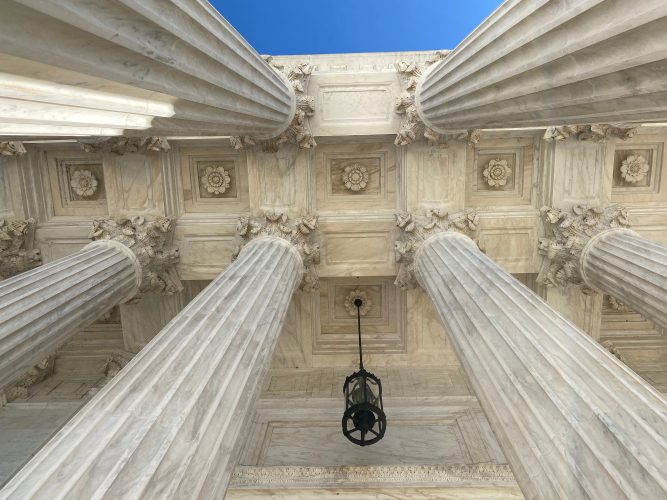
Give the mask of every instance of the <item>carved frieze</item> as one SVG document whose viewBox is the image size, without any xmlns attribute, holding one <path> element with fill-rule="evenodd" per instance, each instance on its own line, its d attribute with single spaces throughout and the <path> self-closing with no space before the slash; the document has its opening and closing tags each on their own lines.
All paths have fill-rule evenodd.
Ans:
<svg viewBox="0 0 667 500">
<path fill-rule="evenodd" d="M 551 127 L 547 128 L 544 135 L 544 140 L 549 141 L 555 141 L 564 140 L 570 138 L 583 141 L 591 141 L 600 142 L 612 139 L 617 139 L 626 140 L 633 137 L 637 130 L 637 127 L 619 126 L 608 124 L 593 124 L 591 125 L 567 125 Z"/>
<path fill-rule="evenodd" d="M 416 252 L 421 244 L 434 234 L 445 231 L 454 231 L 470 236 L 477 230 L 479 223 L 479 217 L 475 211 L 467 210 L 450 215 L 446 212 L 441 210 L 427 210 L 425 217 L 419 217 L 403 212 L 396 214 L 396 224 L 401 231 L 401 240 L 395 243 L 396 261 L 401 265 L 395 282 L 396 286 L 403 288 L 412 288 L 418 285 L 414 270 L 414 260 Z"/>
<path fill-rule="evenodd" d="M 16 141 L 0 141 L 0 155 L 9 156 L 22 155 L 26 153 L 26 150 L 22 142 Z"/>
<path fill-rule="evenodd" d="M 463 141 L 473 144 L 478 143 L 480 136 L 480 130 L 454 131 L 447 134 L 442 134 L 433 130 L 425 125 L 417 110 L 415 102 L 415 93 L 419 79 L 422 75 L 426 67 L 446 57 L 447 53 L 438 51 L 432 59 L 428 60 L 424 66 L 413 62 L 401 61 L 395 64 L 396 69 L 403 81 L 404 92 L 395 100 L 395 107 L 396 113 L 402 116 L 401 125 L 394 142 L 398 146 L 405 146 L 423 137 L 432 145 L 446 146 L 448 141 L 453 140 Z"/>
<path fill-rule="evenodd" d="M 172 218 L 164 217 L 159 217 L 151 222 L 140 216 L 129 218 L 96 218 L 93 222 L 93 227 L 90 236 L 94 241 L 101 240 L 112 240 L 122 243 L 131 249 L 136 256 L 142 269 L 142 282 L 140 288 L 140 293 L 152 292 L 169 295 L 179 292 L 183 287 L 174 265 L 179 261 L 179 250 L 170 246 L 172 245 L 175 222 Z"/>
<path fill-rule="evenodd" d="M 314 102 L 314 97 L 306 94 L 307 84 L 313 68 L 310 64 L 301 63 L 291 67 L 286 67 L 275 62 L 272 56 L 264 56 L 267 63 L 286 76 L 295 93 L 296 99 L 296 109 L 294 117 L 285 131 L 276 137 L 265 139 L 256 138 L 249 136 L 242 136 L 230 137 L 231 145 L 236 149 L 244 149 L 256 145 L 261 146 L 264 152 L 277 152 L 283 143 L 295 143 L 299 149 L 309 149 L 317 145 L 311 132 L 308 120 L 315 113 Z"/>
<path fill-rule="evenodd" d="M 232 260 L 236 259 L 244 246 L 255 238 L 268 236 L 281 238 L 291 243 L 301 255 L 303 261 L 304 271 L 301 288 L 307 291 L 317 290 L 319 286 L 319 280 L 316 268 L 320 258 L 320 248 L 315 239 L 315 232 L 318 222 L 318 216 L 310 215 L 294 219 L 288 219 L 287 214 L 281 213 L 266 212 L 263 217 L 256 218 L 250 217 L 240 217 L 236 229 L 239 242 L 232 256 Z"/>
<path fill-rule="evenodd" d="M 128 153 L 144 153 L 166 151 L 170 149 L 168 142 L 164 137 L 131 137 L 120 136 L 116 137 L 98 137 L 78 139 L 78 143 L 85 152 L 90 153 L 113 153 L 118 155 L 122 155 Z"/>
<path fill-rule="evenodd" d="M 33 248 L 35 225 L 35 220 L 31 218 L 26 220 L 22 220 L 8 221 L 0 219 L 0 279 L 5 279 L 27 270 L 31 269 L 40 265 L 42 261 L 41 254 L 39 250 Z"/>
<path fill-rule="evenodd" d="M 630 226 L 626 209 L 618 204 L 606 208 L 577 205 L 570 211 L 547 207 L 542 207 L 541 212 L 548 236 L 538 240 L 538 252 L 545 257 L 538 278 L 538 282 L 547 286 L 556 286 L 565 287 L 569 285 L 583 285 L 583 292 L 591 292 L 589 288 L 584 285 L 580 268 L 580 259 L 582 251 L 591 238 L 602 231 L 614 228 L 626 228 Z"/>
</svg>

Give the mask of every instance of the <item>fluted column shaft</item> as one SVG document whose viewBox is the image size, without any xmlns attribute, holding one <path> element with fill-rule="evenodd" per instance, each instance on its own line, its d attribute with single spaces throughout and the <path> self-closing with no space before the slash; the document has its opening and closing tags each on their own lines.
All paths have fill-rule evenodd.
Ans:
<svg viewBox="0 0 667 500">
<path fill-rule="evenodd" d="M 667 498 L 667 401 L 630 370 L 477 249 L 470 238 L 446 231 L 430 237 L 421 244 L 414 257 L 414 273 L 434 303 L 453 345 L 511 465 L 525 496 L 532 499 L 627 498 Z"/>
<path fill-rule="evenodd" d="M 418 113 L 427 126 L 439 132 L 460 129 L 531 127 L 573 124 L 664 121 L 667 116 L 667 28 L 667 4 L 662 0 L 645 0 L 638 2 L 611 0 L 507 0 L 444 59 L 431 67 L 418 83 L 415 100 Z"/>
<path fill-rule="evenodd" d="M 0 493 L 0 498 L 36 498 L 61 499 L 99 498 L 148 499 L 183 498 L 222 498 L 236 462 L 237 446 L 267 370 L 293 294 L 303 276 L 303 258 L 292 244 L 280 238 L 267 236 L 255 239 L 244 248 L 237 260 L 204 290 L 177 316 L 34 457 Z"/>
<path fill-rule="evenodd" d="M 0 282 L 0 387 L 4 387 L 46 356 L 78 331 L 93 322 L 112 307 L 133 297 L 139 289 L 142 272 L 135 256 L 125 245 L 111 241 L 98 241 L 90 244 L 77 253 L 7 279 Z"/>
<path fill-rule="evenodd" d="M 287 129 L 295 114 L 296 99 L 292 86 L 259 55 L 227 21 L 205 0 L 65 0 L 54 2 L 35 0 L 7 0 L 2 3 L 3 18 L 12 20 L 0 33 L 0 55 L 4 74 L 0 76 L 0 116 L 3 124 L 1 133 L 25 135 L 123 135 L 232 135 L 248 134 L 258 137 L 276 137 Z"/>
<path fill-rule="evenodd" d="M 592 238 L 582 252 L 581 259 L 581 272 L 584 282 L 592 288 L 614 296 L 661 327 L 667 328 L 667 245 L 645 239 L 633 231 L 625 229 L 611 229 L 600 233 Z"/>
</svg>

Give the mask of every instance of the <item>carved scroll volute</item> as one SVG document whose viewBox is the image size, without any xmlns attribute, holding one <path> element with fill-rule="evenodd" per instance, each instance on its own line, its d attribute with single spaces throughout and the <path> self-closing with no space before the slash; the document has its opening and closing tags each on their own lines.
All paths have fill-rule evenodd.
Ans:
<svg viewBox="0 0 667 500">
<path fill-rule="evenodd" d="M 234 261 L 242 250 L 250 241 L 260 237 L 276 237 L 288 241 L 298 251 L 302 258 L 304 270 L 301 289 L 307 291 L 312 291 L 319 288 L 319 279 L 316 267 L 320 259 L 320 248 L 315 236 L 318 223 L 318 215 L 308 215 L 290 220 L 285 213 L 266 212 L 263 217 L 240 217 L 237 226 L 237 232 L 238 244 L 233 255 Z"/>
</svg>

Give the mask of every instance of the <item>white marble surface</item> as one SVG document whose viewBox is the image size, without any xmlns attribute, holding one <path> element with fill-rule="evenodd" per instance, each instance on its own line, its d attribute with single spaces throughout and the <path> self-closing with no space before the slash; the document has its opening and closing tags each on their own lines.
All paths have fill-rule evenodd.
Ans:
<svg viewBox="0 0 667 500">
<path fill-rule="evenodd" d="M 667 400 L 598 344 L 556 312 L 477 249 L 471 239 L 459 234 L 447 232 L 432 237 L 419 247 L 415 260 L 415 273 L 434 303 L 462 364 L 521 487 L 526 498 L 601 498 L 667 498 L 667 474 L 663 466 L 667 461 Z"/>
<path fill-rule="evenodd" d="M 134 296 L 138 289 L 136 256 L 123 244 L 112 242 L 91 243 L 79 252 L 0 282 L 0 388 L 5 386 L 48 355 L 78 331 L 91 323 L 115 305 Z"/>
<path fill-rule="evenodd" d="M 302 277 L 302 259 L 294 246 L 280 238 L 264 237 L 252 242 L 231 266 L 203 291 L 80 412 L 0 492 L 0 498 L 156 498 L 222 498 L 233 470 L 248 416 L 270 364 L 270 359 L 287 312 L 288 304 Z"/>
<path fill-rule="evenodd" d="M 295 97 L 292 89 L 208 2 L 115 1 L 99 0 L 84 2 L 66 0 L 55 3 L 11 1 L 3 2 L 3 16 L 14 20 L 0 35 L 0 57 L 5 74 L 0 82 L 0 115 L 5 123 L 2 133 L 74 135 L 118 135 L 127 130 L 148 135 L 232 135 L 245 134 L 276 136 L 288 126 L 294 113 Z"/>
<path fill-rule="evenodd" d="M 636 3 L 611 0 L 543 1 L 507 0 L 442 61 L 433 66 L 420 82 L 416 93 L 417 109 L 424 122 L 435 130 L 488 128 L 539 127 L 563 124 L 666 121 L 665 55 L 656 49 L 663 46 L 667 20 L 667 4 L 662 0 L 648 0 Z"/>
</svg>

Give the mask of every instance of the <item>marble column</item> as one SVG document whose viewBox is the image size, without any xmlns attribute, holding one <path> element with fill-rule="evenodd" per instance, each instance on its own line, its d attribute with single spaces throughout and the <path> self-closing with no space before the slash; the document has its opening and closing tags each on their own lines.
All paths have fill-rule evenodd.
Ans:
<svg viewBox="0 0 667 500">
<path fill-rule="evenodd" d="M 662 49 L 667 43 L 667 4 L 662 0 L 635 2 L 611 0 L 507 0 L 441 61 L 431 66 L 417 82 L 415 101 L 419 116 L 427 127 L 441 133 L 458 129 L 544 127 L 555 125 L 666 121 L 667 117 L 667 56 Z"/>
<path fill-rule="evenodd" d="M 125 499 L 204 498 L 223 498 L 240 449 L 252 408 L 270 364 L 271 356 L 282 328 L 293 292 L 300 286 L 309 288 L 317 285 L 314 266 L 319 254 L 317 245 L 312 243 L 317 218 L 310 217 L 289 221 L 282 215 L 268 215 L 264 220 L 242 219 L 238 227 L 239 234 L 246 243 L 235 261 L 179 314 L 0 491 L 0 498 L 121 498 Z"/>
<path fill-rule="evenodd" d="M 91 237 L 96 240 L 78 252 L 0 282 L 0 388 L 6 386 L 28 369 L 52 353 L 70 337 L 93 322 L 115 305 L 134 299 L 138 294 L 151 291 L 168 294 L 180 290 L 181 286 L 173 266 L 178 257 L 178 252 L 169 248 L 174 225 L 172 220 L 163 217 L 150 222 L 142 218 L 116 220 L 108 219 L 95 219 Z"/>
<path fill-rule="evenodd" d="M 525 496 L 530 499 L 647 498 L 667 498 L 667 400 L 588 336 L 552 309 L 535 294 L 481 252 L 470 238 L 458 231 L 470 233 L 478 223 L 472 213 L 449 216 L 437 213 L 423 220 L 404 214 L 397 216 L 403 237 L 396 247 L 401 268 L 398 285 L 420 284 L 431 298 Z"/>
<path fill-rule="evenodd" d="M 92 135 L 101 136 L 128 135 L 155 136 L 178 135 L 207 135 L 224 136 L 244 134 L 269 138 L 282 134 L 292 122 L 296 109 L 296 95 L 288 80 L 269 65 L 207 1 L 145 0 L 64 0 L 56 2 L 33 0 L 7 0 L 2 3 L 3 19 L 8 20 L 0 33 L 0 58 L 4 72 L 0 77 L 0 101 L 1 133 L 15 135 Z"/>
<path fill-rule="evenodd" d="M 626 209 L 616 204 L 606 208 L 575 206 L 570 211 L 545 207 L 541 210 L 550 236 L 540 239 L 540 251 L 545 257 L 541 274 L 546 283 L 563 288 L 576 285 L 591 291 L 604 293 L 614 297 L 663 328 L 667 328 L 667 245 L 645 239 L 630 229 Z"/>
</svg>

